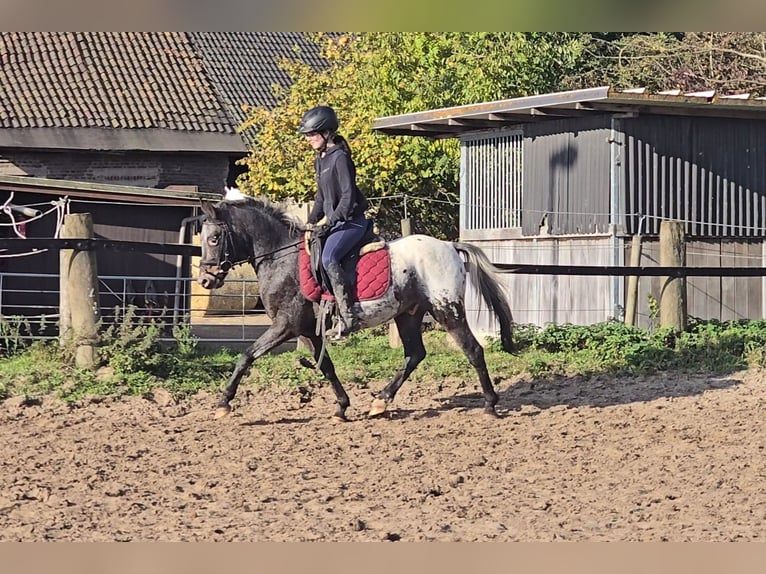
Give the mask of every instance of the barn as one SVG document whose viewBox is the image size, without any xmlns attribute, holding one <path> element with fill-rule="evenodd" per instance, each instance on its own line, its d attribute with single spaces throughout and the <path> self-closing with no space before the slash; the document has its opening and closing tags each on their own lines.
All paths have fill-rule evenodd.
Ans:
<svg viewBox="0 0 766 574">
<path fill-rule="evenodd" d="M 236 163 L 248 150 L 247 136 L 238 130 L 246 116 L 243 105 L 270 107 L 276 103 L 275 86 L 287 87 L 291 79 L 280 66 L 280 60 L 298 60 L 321 69 L 325 64 L 317 44 L 305 33 L 231 32 L 0 32 L 0 204 L 33 205 L 45 215 L 26 222 L 21 214 L 0 213 L 0 237 L 15 237 L 22 226 L 27 237 L 54 237 L 61 201 L 69 212 L 91 212 L 97 238 L 164 243 L 190 239 L 189 219 L 197 214 L 199 199 L 219 199 L 226 185 L 231 186 L 243 168 Z M 19 258 L 0 255 L 0 283 L 0 314 L 21 314 L 31 297 L 42 307 L 41 294 L 21 294 L 11 287 L 16 281 L 29 284 L 29 280 L 9 275 L 23 273 L 40 278 L 58 273 L 56 253 L 41 253 Z M 175 278 L 179 271 L 176 256 L 133 253 L 99 259 L 99 273 L 105 275 Z M 187 259 L 181 274 L 190 277 Z M 109 287 L 101 297 L 108 299 Z"/>
<path fill-rule="evenodd" d="M 325 65 L 317 45 L 303 33 L 80 32 L 1 32 L 0 43 L 0 174 L 155 188 L 190 186 L 205 192 L 221 192 L 225 184 L 232 185 L 241 168 L 234 163 L 247 153 L 246 141 L 238 129 L 246 117 L 243 105 L 272 106 L 276 101 L 274 86 L 288 86 L 290 78 L 279 66 L 280 59 L 300 60 L 317 67 Z"/>
<path fill-rule="evenodd" d="M 619 90 L 606 86 L 423 111 L 375 119 L 373 129 L 388 135 L 460 139 L 460 239 L 480 245 L 495 263 L 562 265 L 623 266 L 630 262 L 633 237 L 641 236 L 641 266 L 658 265 L 658 235 L 662 220 L 683 221 L 686 238 L 686 265 L 697 267 L 763 267 L 766 229 L 766 100 L 746 94 L 722 95 L 713 91 L 689 93 L 674 91 L 651 93 L 644 89 Z M 569 323 L 586 325 L 624 317 L 628 278 L 619 276 L 590 276 L 511 273 L 505 276 L 516 323 L 540 325 Z M 763 277 L 688 277 L 687 300 L 689 316 L 705 319 L 756 319 L 765 317 Z M 658 276 L 639 278 L 636 325 L 649 328 L 657 324 L 652 302 L 660 299 Z M 473 321 L 478 330 L 494 332 L 491 321 L 475 315 Z"/>
</svg>

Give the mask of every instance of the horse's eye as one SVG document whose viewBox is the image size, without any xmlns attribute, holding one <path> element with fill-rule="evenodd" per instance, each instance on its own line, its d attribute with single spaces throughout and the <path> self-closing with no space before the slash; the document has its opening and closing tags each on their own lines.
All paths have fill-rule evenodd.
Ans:
<svg viewBox="0 0 766 574">
<path fill-rule="evenodd" d="M 208 239 L 208 243 L 211 245 L 218 245 L 220 239 L 220 235 L 216 234 L 215 234 Z"/>
</svg>

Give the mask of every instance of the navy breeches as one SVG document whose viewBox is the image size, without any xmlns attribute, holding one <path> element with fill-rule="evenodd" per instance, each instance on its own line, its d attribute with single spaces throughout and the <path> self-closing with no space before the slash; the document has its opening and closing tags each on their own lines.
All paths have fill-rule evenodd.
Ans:
<svg viewBox="0 0 766 574">
<path fill-rule="evenodd" d="M 344 256 L 361 240 L 365 233 L 367 228 L 367 221 L 363 216 L 355 219 L 337 223 L 333 228 L 331 232 L 326 238 L 322 253 L 322 264 L 326 269 L 329 264 L 336 263 L 340 263 Z"/>
</svg>

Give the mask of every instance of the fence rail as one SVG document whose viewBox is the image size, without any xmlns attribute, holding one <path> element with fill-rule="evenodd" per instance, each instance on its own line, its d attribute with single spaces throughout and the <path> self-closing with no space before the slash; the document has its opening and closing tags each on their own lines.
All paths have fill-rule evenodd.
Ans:
<svg viewBox="0 0 766 574">
<path fill-rule="evenodd" d="M 515 273 L 553 275 L 619 276 L 657 276 L 680 277 L 753 277 L 766 276 L 766 267 L 674 267 L 652 266 L 591 266 L 528 264 L 507 264 L 499 263 L 495 266 L 505 272 Z"/>
<path fill-rule="evenodd" d="M 196 279 L 185 277 L 99 276 L 99 301 L 102 325 L 108 326 L 123 317 L 131 307 L 142 320 L 159 322 L 170 328 L 179 325 L 190 326 L 194 335 L 203 343 L 237 346 L 252 343 L 270 323 L 264 310 L 252 306 L 253 288 L 258 280 L 237 279 L 242 285 L 241 293 L 216 294 L 209 292 L 193 292 L 192 286 Z M 0 317 L 25 316 L 28 322 L 36 326 L 40 338 L 54 338 L 58 336 L 59 304 L 59 274 L 23 274 L 2 272 L 0 276 Z M 561 265 L 496 263 L 503 273 L 549 275 L 680 277 L 766 277 L 766 267 L 694 267 Z M 123 251 L 190 256 L 200 255 L 200 247 L 186 244 L 167 244 L 96 239 L 65 239 L 29 238 L 25 239 L 0 239 L 0 249 L 12 251 L 27 251 L 39 249 L 55 249 Z M 210 306 L 204 298 L 229 299 L 223 306 L 230 312 L 209 313 Z M 171 338 L 173 329 L 167 329 L 166 336 Z"/>
<path fill-rule="evenodd" d="M 96 239 L 64 238 L 60 239 L 42 238 L 0 238 L 0 249 L 5 249 L 15 252 L 27 252 L 32 250 L 51 249 L 57 250 L 64 249 L 72 249 L 82 251 L 102 250 L 117 251 L 127 251 L 157 254 L 199 256 L 202 250 L 199 246 L 184 244 L 171 244 L 102 239 Z"/>
</svg>

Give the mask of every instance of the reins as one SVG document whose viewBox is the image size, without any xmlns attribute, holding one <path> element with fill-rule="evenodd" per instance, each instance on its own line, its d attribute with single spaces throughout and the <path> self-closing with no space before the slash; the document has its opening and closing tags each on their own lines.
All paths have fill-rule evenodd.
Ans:
<svg viewBox="0 0 766 574">
<path fill-rule="evenodd" d="M 303 245 L 303 240 L 297 242 L 286 245 L 279 248 L 270 252 L 263 254 L 257 257 L 250 258 L 234 264 L 234 265 L 238 265 L 245 262 L 250 261 L 253 265 L 257 274 L 257 267 L 262 263 L 264 259 L 270 256 L 285 250 L 299 246 Z"/>
</svg>

